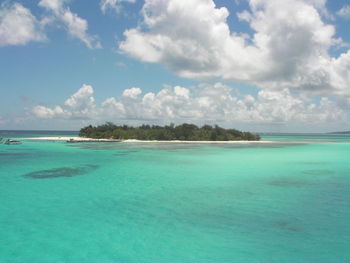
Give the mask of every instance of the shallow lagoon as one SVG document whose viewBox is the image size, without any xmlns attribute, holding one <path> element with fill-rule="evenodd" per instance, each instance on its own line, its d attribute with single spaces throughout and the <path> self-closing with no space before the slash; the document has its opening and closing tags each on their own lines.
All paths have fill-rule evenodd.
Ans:
<svg viewBox="0 0 350 263">
<path fill-rule="evenodd" d="M 21 145 L 0 145 L 0 262 L 184 262 L 350 262 L 349 244 L 350 240 L 350 137 L 343 135 L 276 135 L 263 137 L 276 142 L 269 144 L 231 144 L 215 145 L 152 143 L 90 143 L 69 145 L 63 142 L 26 141 Z"/>
</svg>

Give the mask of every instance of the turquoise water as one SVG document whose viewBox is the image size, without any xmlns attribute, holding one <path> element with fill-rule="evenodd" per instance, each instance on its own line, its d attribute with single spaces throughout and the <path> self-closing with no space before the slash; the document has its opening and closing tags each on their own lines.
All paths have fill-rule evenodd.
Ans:
<svg viewBox="0 0 350 263">
<path fill-rule="evenodd" d="M 262 138 L 276 142 L 264 144 L 209 145 L 156 143 L 97 143 L 69 144 L 62 142 L 25 141 L 22 145 L 0 145 L 0 262 L 22 263 L 71 262 L 75 263 L 150 262 L 301 262 L 350 262 L 350 135 L 270 135 Z M 24 136 L 12 133 L 11 138 Z"/>
</svg>

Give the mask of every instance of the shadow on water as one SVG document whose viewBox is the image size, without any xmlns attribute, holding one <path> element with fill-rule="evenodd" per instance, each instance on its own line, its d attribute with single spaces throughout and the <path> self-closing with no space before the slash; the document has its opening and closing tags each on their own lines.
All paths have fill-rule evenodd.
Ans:
<svg viewBox="0 0 350 263">
<path fill-rule="evenodd" d="M 36 179 L 45 179 L 49 178 L 66 177 L 72 177 L 86 174 L 98 168 L 100 166 L 96 165 L 83 165 L 85 166 L 75 167 L 63 167 L 52 169 L 45 170 L 41 170 L 25 174 L 22 176 Z"/>
</svg>

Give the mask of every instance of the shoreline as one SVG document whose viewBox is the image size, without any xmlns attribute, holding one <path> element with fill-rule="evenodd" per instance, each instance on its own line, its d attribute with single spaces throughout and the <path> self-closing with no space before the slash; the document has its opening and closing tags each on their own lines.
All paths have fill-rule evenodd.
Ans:
<svg viewBox="0 0 350 263">
<path fill-rule="evenodd" d="M 229 141 L 196 141 L 174 140 L 145 140 L 129 139 L 117 141 L 116 139 L 97 139 L 81 137 L 67 137 L 63 136 L 61 137 L 32 137 L 22 138 L 20 139 L 26 140 L 30 140 L 51 141 L 68 141 L 71 139 L 83 142 L 105 142 L 138 143 L 194 143 L 211 144 L 236 143 L 271 143 L 274 141 L 249 141 L 245 140 Z"/>
<path fill-rule="evenodd" d="M 74 136 L 69 137 L 65 136 L 55 136 L 51 137 L 25 137 L 20 139 L 27 140 L 31 140 L 50 141 L 65 141 L 74 140 L 86 142 L 115 142 L 118 140 L 112 139 L 97 139 L 89 138 Z"/>
</svg>

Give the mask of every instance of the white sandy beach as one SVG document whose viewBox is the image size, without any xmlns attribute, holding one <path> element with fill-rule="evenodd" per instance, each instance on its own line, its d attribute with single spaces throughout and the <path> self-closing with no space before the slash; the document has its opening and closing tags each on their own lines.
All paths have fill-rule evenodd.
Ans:
<svg viewBox="0 0 350 263">
<path fill-rule="evenodd" d="M 274 141 L 220 141 L 193 141 L 173 140 L 169 141 L 169 140 L 165 141 L 155 140 L 146 140 L 126 139 L 128 140 L 123 140 L 120 142 L 135 143 L 192 143 L 211 144 L 215 144 L 221 143 L 219 144 L 228 143 L 271 143 Z M 97 139 L 81 137 L 28 137 L 22 139 L 29 140 L 34 140 L 55 141 L 67 141 L 71 139 L 81 141 L 87 142 L 91 141 L 110 142 L 114 142 L 117 140 L 111 139 Z"/>
<path fill-rule="evenodd" d="M 81 137 L 66 137 L 62 136 L 64 137 L 29 137 L 23 138 L 21 139 L 28 140 L 36 140 L 53 141 L 67 141 L 71 140 L 86 141 L 86 142 L 93 141 L 109 142 L 113 142 L 117 140 L 111 139 L 97 139 Z"/>
<path fill-rule="evenodd" d="M 166 143 L 202 143 L 206 144 L 213 143 L 221 143 L 219 144 L 226 143 L 268 143 L 273 141 L 247 141 L 243 140 L 237 141 L 193 141 L 175 140 L 170 140 L 165 141 L 155 140 L 143 140 L 129 139 L 127 140 L 123 140 L 123 142 L 141 142 Z"/>
</svg>

